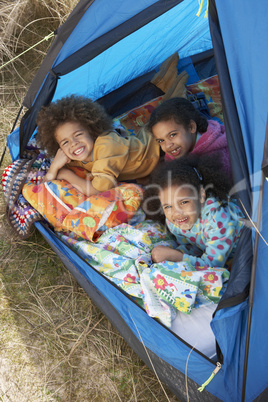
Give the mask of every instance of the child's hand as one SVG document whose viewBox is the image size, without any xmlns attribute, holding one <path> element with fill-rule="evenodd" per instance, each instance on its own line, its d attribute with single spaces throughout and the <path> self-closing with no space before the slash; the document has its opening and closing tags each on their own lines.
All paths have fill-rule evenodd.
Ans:
<svg viewBox="0 0 268 402">
<path fill-rule="evenodd" d="M 42 182 L 48 182 L 54 180 L 55 178 L 54 174 L 49 172 L 49 170 L 46 175 L 43 177 Z"/>
<path fill-rule="evenodd" d="M 156 263 L 164 261 L 181 262 L 183 258 L 183 254 L 179 251 L 166 246 L 157 246 L 152 250 L 151 254 L 152 260 Z"/>
<path fill-rule="evenodd" d="M 42 182 L 46 182 L 51 181 L 56 179 L 61 168 L 62 169 L 68 162 L 69 164 L 70 160 L 60 148 L 59 148 L 53 160 L 47 173 L 44 177 Z"/>
<path fill-rule="evenodd" d="M 53 168 L 58 171 L 59 170 L 68 163 L 72 162 L 71 161 L 65 154 L 62 150 L 63 149 L 59 148 L 52 162 L 51 167 L 53 164 Z"/>
</svg>

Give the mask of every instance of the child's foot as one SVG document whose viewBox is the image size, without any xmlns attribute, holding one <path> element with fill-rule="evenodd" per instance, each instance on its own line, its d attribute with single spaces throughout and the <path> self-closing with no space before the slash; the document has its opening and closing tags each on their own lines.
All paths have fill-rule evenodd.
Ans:
<svg viewBox="0 0 268 402">
<path fill-rule="evenodd" d="M 179 60 L 179 56 L 177 52 L 176 52 L 164 61 L 161 65 L 158 72 L 155 75 L 151 81 L 151 83 L 152 83 L 166 93 L 168 90 L 174 83 L 178 75 L 177 65 Z"/>
<path fill-rule="evenodd" d="M 162 97 L 163 101 L 164 100 L 176 97 L 182 97 L 186 98 L 187 91 L 186 88 L 186 84 L 189 78 L 188 72 L 184 71 L 183 72 L 179 74 L 173 84 L 169 89 Z"/>
</svg>

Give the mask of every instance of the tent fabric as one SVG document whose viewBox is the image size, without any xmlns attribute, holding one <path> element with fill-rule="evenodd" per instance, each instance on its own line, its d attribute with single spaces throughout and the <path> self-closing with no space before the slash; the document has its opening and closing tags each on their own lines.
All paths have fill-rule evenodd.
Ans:
<svg viewBox="0 0 268 402">
<path fill-rule="evenodd" d="M 145 8 L 149 7 L 157 1 L 155 0 L 148 0 L 142 3 L 137 3 L 129 2 L 126 9 L 126 2 L 122 7 L 121 0 L 114 1 L 109 5 L 108 10 L 105 1 L 94 2 L 94 0 L 80 0 L 64 24 L 55 31 L 56 37 L 45 58 L 41 66 L 33 80 L 23 102 L 24 106 L 30 108 L 41 85 L 45 77 L 53 65 L 57 65 L 80 49 L 86 44 L 95 40 L 102 35 L 102 40 L 105 44 L 107 37 L 103 36 L 112 29 L 117 27 L 116 23 L 119 25 L 125 22 L 128 26 L 128 19 L 139 13 Z M 161 1 L 158 7 L 158 13 L 163 12 L 163 8 L 172 7 L 175 1 L 165 2 Z M 88 27 L 88 20 L 86 12 L 89 7 L 91 23 Z M 112 40 L 119 40 L 118 36 L 115 31 Z M 117 18 L 115 22 L 115 18 L 109 18 L 111 12 Z M 147 11 L 146 14 L 153 18 L 152 13 Z M 175 0 L 176 4 L 183 0 Z M 95 43 L 91 47 L 96 48 L 96 43 Z M 76 28 L 79 21 L 79 29 Z M 140 19 L 140 15 L 136 18 Z"/>
<path fill-rule="evenodd" d="M 198 5 L 195 0 L 174 1 L 157 0 L 116 0 L 112 2 L 105 0 L 83 1 L 70 18 L 66 29 L 59 30 L 51 56 L 46 59 L 35 85 L 31 86 L 26 98 L 31 105 L 21 124 L 19 141 L 17 129 L 8 138 L 8 143 L 13 160 L 21 153 L 35 130 L 36 115 L 43 105 L 71 93 L 83 94 L 98 100 L 121 88 L 148 76 L 169 56 L 177 50 L 182 60 L 213 48 L 220 82 L 225 123 L 236 186 L 234 190 L 251 216 L 256 219 L 259 192 L 261 164 L 268 108 L 265 96 L 268 80 L 268 54 L 265 50 L 268 42 L 267 1 L 209 0 L 209 22 L 203 15 L 196 17 Z M 73 271 L 83 287 L 90 286 L 98 300 L 107 300 L 107 308 L 104 312 L 112 322 L 117 322 L 129 342 L 147 362 L 141 343 L 141 339 L 151 355 L 163 379 L 181 400 L 187 400 L 180 384 L 176 384 L 176 373 L 184 373 L 187 364 L 187 375 L 191 380 L 200 385 L 208 379 L 215 367 L 215 363 L 196 351 L 155 320 L 150 317 L 117 288 L 90 267 L 65 245 L 48 229 L 36 222 L 37 227 L 60 256 L 64 255 L 67 268 Z M 215 314 L 211 325 L 216 337 L 222 368 L 206 388 L 207 394 L 199 400 L 219 400 L 234 402 L 241 400 L 243 392 L 243 373 L 248 315 L 248 291 L 252 259 L 252 245 L 254 241 L 254 230 L 247 228 L 243 232 L 227 289 Z M 265 240 L 260 239 L 258 251 L 255 292 L 249 348 L 248 371 L 246 386 L 245 401 L 267 400 L 268 372 L 266 359 L 268 344 L 266 339 L 267 323 L 264 319 L 268 295 L 266 290 L 268 281 L 267 252 L 268 227 L 265 223 L 267 218 L 267 182 L 265 182 L 261 234 Z M 195 392 L 193 390 L 194 400 L 198 400 Z M 61 31 L 64 36 L 61 44 Z M 165 362 L 162 368 L 160 362 Z"/>
<path fill-rule="evenodd" d="M 228 0 L 223 3 L 216 0 L 220 28 L 234 97 L 240 127 L 243 134 L 243 140 L 249 173 L 252 201 L 252 220 L 256 221 L 259 193 L 261 162 L 262 162 L 266 122 L 268 113 L 268 105 L 265 99 L 268 82 L 267 70 L 268 66 L 268 55 L 265 50 L 268 38 L 268 27 L 264 17 L 268 12 L 268 3 L 260 0 L 258 3 L 238 1 L 234 3 Z M 266 289 L 268 277 L 268 272 L 265 255 L 267 255 L 267 245 L 264 241 L 260 240 L 258 251 L 255 291 L 250 340 L 246 393 L 248 400 L 252 400 L 267 387 L 268 382 L 266 357 L 268 353 L 268 347 L 266 337 L 267 327 L 260 312 L 267 303 L 268 295 Z M 264 189 L 261 235 L 266 239 L 268 238 L 267 215 L 267 182 L 265 182 Z M 237 139 L 233 119 L 230 119 L 230 126 L 225 128 L 231 133 L 233 139 Z M 225 105 L 229 101 L 229 97 L 225 98 Z M 259 364 L 256 369 L 256 360 Z M 246 174 L 242 180 L 245 182 Z M 245 183 L 240 183 L 243 188 Z M 255 347 L 262 344 L 261 348 Z M 240 143 L 236 148 L 241 147 Z M 235 162 L 232 166 L 237 166 Z"/>
<path fill-rule="evenodd" d="M 78 53 L 73 55 L 62 64 L 54 67 L 54 71 L 62 77 L 57 87 L 54 99 L 58 99 L 67 94 L 66 92 L 74 90 L 90 97 L 95 100 L 115 89 L 130 80 L 154 69 L 171 54 L 177 50 L 181 58 L 207 50 L 211 48 L 211 40 L 207 24 L 195 15 L 195 7 L 192 1 L 185 0 L 152 20 L 150 9 L 143 12 L 144 20 L 139 19 L 140 29 L 133 31 L 130 20 L 126 22 L 126 27 L 122 25 L 117 28 L 113 46 L 108 47 L 107 39 L 100 37 L 97 43 L 91 44 L 84 48 Z M 184 19 L 184 25 L 175 23 L 179 17 Z M 90 63 L 84 64 L 84 60 L 89 61 L 97 53 L 99 54 Z M 79 85 L 78 76 L 84 76 L 84 81 Z M 73 88 L 73 82 L 77 83 L 79 87 Z M 123 38 L 116 42 L 118 34 Z M 66 75 L 69 68 L 73 71 Z M 159 26 L 166 27 L 159 31 Z M 150 15 L 149 22 L 143 25 L 148 19 Z M 172 2 L 164 2 L 169 5 Z M 131 53 L 131 59 L 127 55 Z M 82 66 L 77 68 L 78 63 Z"/>
<path fill-rule="evenodd" d="M 58 66 L 59 72 L 61 69 L 61 62 L 64 62 L 63 67 L 65 70 L 68 65 L 69 71 L 73 71 L 74 69 L 93 58 L 132 33 L 137 32 L 151 21 L 155 19 L 183 0 L 171 0 L 168 2 L 161 0 L 157 2 L 154 0 L 148 0 L 144 2 L 132 2 L 127 0 L 123 3 L 119 0 L 115 0 L 112 5 L 108 6 L 105 0 L 93 3 L 90 12 L 90 17 L 94 23 L 88 27 L 87 12 L 80 21 L 78 35 L 75 28 L 73 33 L 63 50 L 55 62 L 55 66 Z M 114 18 L 106 17 L 114 12 Z"/>
<path fill-rule="evenodd" d="M 23 101 L 23 105 L 29 109 L 34 101 L 34 99 L 42 84 L 47 73 L 52 66 L 62 47 L 66 41 L 73 29 L 73 27 L 77 25 L 80 19 L 90 5 L 94 0 L 89 1 L 87 0 L 80 0 L 77 5 L 71 13 L 64 24 L 58 28 L 55 32 L 56 37 L 53 42 L 38 71 L 33 80 Z"/>
<path fill-rule="evenodd" d="M 84 40 L 81 39 L 83 47 L 69 57 L 69 42 L 76 39 L 77 28 L 74 29 L 74 34 L 70 35 L 55 61 L 53 67 L 47 75 L 41 89 L 36 98 L 30 114 L 26 116 L 21 125 L 21 138 L 20 147 L 21 155 L 35 128 L 36 116 L 42 105 L 47 105 L 53 99 L 55 100 L 71 93 L 77 93 L 88 96 L 95 100 L 123 85 L 128 81 L 155 69 L 171 54 L 178 50 L 180 57 L 184 57 L 210 49 L 212 45 L 207 21 L 196 16 L 196 3 L 191 0 L 172 0 L 168 2 L 162 0 L 154 2 L 148 0 L 136 3 L 149 6 L 142 11 L 143 21 L 146 25 L 136 30 L 131 24 L 131 19 L 121 24 L 116 28 L 110 22 L 112 14 L 116 19 L 117 11 L 105 6 L 97 21 L 105 27 L 100 31 L 101 36 L 84 46 Z M 95 1 L 82 18 L 95 22 L 96 18 L 94 5 L 99 2 Z M 124 6 L 129 10 L 126 14 L 127 18 L 134 13 L 136 2 L 124 1 Z M 176 24 L 177 18 L 183 18 L 184 25 Z M 89 33 L 93 31 L 94 25 L 89 30 L 87 23 L 88 39 L 92 39 Z M 114 7 L 122 2 L 118 0 L 112 3 Z M 134 16 L 133 19 L 141 24 L 140 18 Z M 159 25 L 165 27 L 165 29 L 159 29 Z M 62 56 L 64 53 L 65 59 L 61 62 Z M 75 68 L 71 73 L 69 68 Z M 93 15 L 90 14 L 93 6 Z M 173 4 L 174 8 L 169 9 Z"/>
<path fill-rule="evenodd" d="M 221 34 L 215 2 L 212 0 L 210 3 L 210 13 L 209 17 L 210 28 L 214 49 L 215 60 L 219 77 L 222 101 L 222 105 L 224 113 L 224 122 L 226 130 L 228 134 L 228 142 L 231 161 L 236 162 L 232 164 L 232 170 L 234 181 L 236 184 L 234 191 L 239 190 L 239 197 L 248 212 L 251 208 L 250 195 L 251 189 L 249 179 L 249 173 L 243 135 L 241 129 L 235 100 L 229 73 L 229 68 L 225 54 L 225 49 Z"/>
</svg>

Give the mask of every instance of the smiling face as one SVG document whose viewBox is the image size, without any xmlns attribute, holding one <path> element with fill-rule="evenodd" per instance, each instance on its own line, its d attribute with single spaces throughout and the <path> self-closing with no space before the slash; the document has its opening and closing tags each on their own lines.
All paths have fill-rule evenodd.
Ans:
<svg viewBox="0 0 268 402">
<path fill-rule="evenodd" d="M 156 140 L 159 144 L 164 152 L 174 158 L 179 158 L 184 155 L 192 151 L 194 147 L 196 140 L 197 128 L 196 123 L 191 119 L 190 124 L 187 129 L 182 125 L 175 122 L 176 121 L 172 119 L 165 121 L 161 121 L 157 123 L 152 127 L 152 131 L 154 136 Z"/>
<path fill-rule="evenodd" d="M 91 160 L 91 156 L 94 146 L 94 142 L 88 131 L 78 122 L 67 122 L 58 126 L 55 132 L 55 137 L 60 147 L 68 158 L 72 160 L 83 161 L 88 162 Z"/>
<path fill-rule="evenodd" d="M 164 189 L 159 192 L 159 198 L 163 208 L 164 213 L 167 219 L 176 226 L 183 230 L 190 230 L 198 219 L 200 215 L 201 209 L 205 201 L 205 192 L 203 188 L 201 189 L 200 193 L 192 186 L 188 184 L 177 186 L 171 186 Z"/>
</svg>

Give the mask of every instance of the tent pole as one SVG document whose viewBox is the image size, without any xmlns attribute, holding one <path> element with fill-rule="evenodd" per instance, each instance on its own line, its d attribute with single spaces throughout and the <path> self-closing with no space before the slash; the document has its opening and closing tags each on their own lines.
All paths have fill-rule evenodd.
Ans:
<svg viewBox="0 0 268 402">
<path fill-rule="evenodd" d="M 249 308 L 247 328 L 246 341 L 245 351 L 244 370 L 243 375 L 242 396 L 241 401 L 244 402 L 245 401 L 246 387 L 248 360 L 249 350 L 250 336 L 252 316 L 252 312 L 254 300 L 255 283 L 257 263 L 257 257 L 258 247 L 260 235 L 261 221 L 263 201 L 264 185 L 265 180 L 265 176 L 268 177 L 268 116 L 267 118 L 266 130 L 264 146 L 263 159 L 261 169 L 262 169 L 261 176 L 260 191 L 258 205 L 258 209 L 255 238 L 253 255 L 251 277 L 251 281 L 249 295 Z"/>
</svg>

